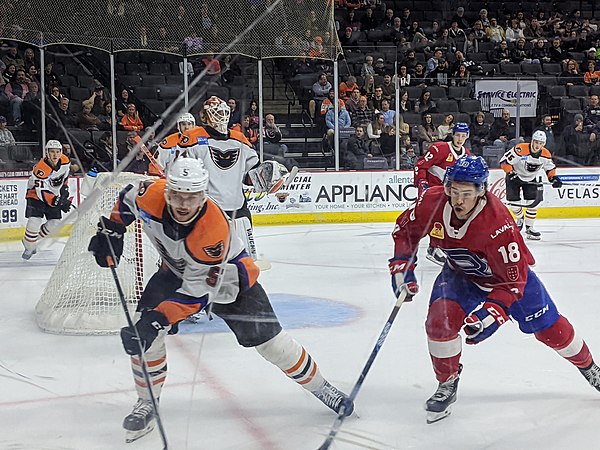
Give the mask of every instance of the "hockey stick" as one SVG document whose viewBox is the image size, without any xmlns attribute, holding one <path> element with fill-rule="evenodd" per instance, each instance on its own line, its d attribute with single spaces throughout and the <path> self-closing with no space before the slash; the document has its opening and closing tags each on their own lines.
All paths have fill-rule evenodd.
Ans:
<svg viewBox="0 0 600 450">
<path fill-rule="evenodd" d="M 168 450 L 168 444 L 166 435 L 158 409 L 158 404 L 152 390 L 152 384 L 145 359 L 143 355 L 145 350 L 142 346 L 140 337 L 137 329 L 133 323 L 131 316 L 129 312 L 125 298 L 117 272 L 115 263 L 113 257 L 109 256 L 107 258 L 107 262 L 112 274 L 124 313 L 129 327 L 134 330 L 140 352 L 140 358 L 144 379 L 146 383 L 151 402 L 153 407 L 163 445 L 163 450 Z M 114 257 L 114 251 L 110 242 L 107 238 L 111 252 Z"/>
<path fill-rule="evenodd" d="M 141 150 L 148 158 L 150 162 L 157 170 L 161 178 L 165 178 L 165 174 L 163 169 L 157 161 L 154 156 L 149 150 L 143 142 L 140 136 L 135 136 L 134 140 Z"/>
<path fill-rule="evenodd" d="M 533 208 L 540 204 L 543 201 L 544 183 L 532 183 L 537 185 L 536 196 L 529 204 L 514 202 L 510 201 L 506 201 L 506 204 L 512 206 L 520 207 L 528 209 L 529 208 Z"/>
<path fill-rule="evenodd" d="M 407 289 L 402 289 L 400 294 L 376 342 L 376 343 L 349 396 L 349 401 L 354 401 L 376 357 L 384 343 L 395 319 L 401 307 L 407 296 Z M 323 443 L 317 450 L 328 450 L 336 437 L 346 417 L 344 413 L 345 411 L 345 403 L 341 408 L 328 435 Z"/>
</svg>

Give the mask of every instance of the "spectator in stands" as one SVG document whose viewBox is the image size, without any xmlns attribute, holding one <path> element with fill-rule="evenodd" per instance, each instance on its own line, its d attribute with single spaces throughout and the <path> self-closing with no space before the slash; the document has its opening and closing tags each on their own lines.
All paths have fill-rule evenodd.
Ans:
<svg viewBox="0 0 600 450">
<path fill-rule="evenodd" d="M 62 86 L 62 83 L 58 75 L 54 72 L 53 68 L 54 66 L 52 62 L 50 62 L 45 64 L 44 73 L 45 88 L 47 92 L 51 90 L 51 87 L 56 86 Z"/>
<path fill-rule="evenodd" d="M 251 128 L 256 129 L 260 128 L 259 127 L 260 121 L 259 110 L 258 105 L 256 100 L 251 100 L 248 108 L 245 114 L 250 117 L 250 124 Z"/>
<path fill-rule="evenodd" d="M 520 27 L 518 19 L 512 19 L 510 27 L 506 29 L 505 36 L 505 40 L 509 43 L 514 42 L 521 38 L 524 38 L 524 34 L 522 29 Z"/>
<path fill-rule="evenodd" d="M 41 91 L 40 93 L 39 83 L 35 82 L 29 82 L 28 85 L 29 90 L 23 101 L 23 119 L 25 123 L 25 126 L 31 130 L 37 130 L 41 129 Z"/>
<path fill-rule="evenodd" d="M 382 103 L 385 98 L 383 93 L 383 89 L 382 86 L 377 86 L 375 89 L 375 93 L 370 97 L 369 102 L 369 108 L 373 110 L 376 113 L 380 111 L 382 107 Z"/>
<path fill-rule="evenodd" d="M 105 103 L 110 101 L 107 94 L 105 92 L 104 86 L 100 85 L 96 85 L 91 96 L 87 99 L 82 102 L 83 105 L 89 105 L 93 114 L 97 116 L 103 113 Z"/>
<path fill-rule="evenodd" d="M 77 156 L 69 141 L 62 143 L 63 149 L 63 153 L 69 158 L 70 164 L 70 175 L 82 175 L 83 173 L 82 168 L 80 162 L 77 157 Z"/>
<path fill-rule="evenodd" d="M 21 69 L 17 69 L 15 81 L 10 82 L 5 85 L 4 92 L 10 105 L 13 122 L 15 126 L 20 126 L 24 124 L 22 116 L 22 106 L 24 99 L 29 91 L 25 70 Z"/>
<path fill-rule="evenodd" d="M 23 58 L 24 64 L 24 68 L 27 72 L 29 68 L 29 67 L 33 65 L 38 66 L 33 48 L 29 47 L 25 49 Z"/>
<path fill-rule="evenodd" d="M 346 29 L 350 28 L 352 31 L 357 33 L 360 32 L 362 26 L 361 22 L 357 16 L 354 9 L 349 9 L 347 17 L 343 21 L 339 29 Z M 354 45 L 353 43 L 349 45 Z"/>
<path fill-rule="evenodd" d="M 351 26 L 346 26 L 344 33 L 340 35 L 339 39 L 341 44 L 344 48 L 344 52 L 350 52 L 353 50 L 347 47 L 357 46 L 359 32 L 357 31 L 355 32 Z"/>
<path fill-rule="evenodd" d="M 545 35 L 543 29 L 539 24 L 538 18 L 532 18 L 530 22 L 526 27 L 523 32 L 524 37 L 529 40 L 534 40 L 543 39 Z"/>
<path fill-rule="evenodd" d="M 353 90 L 357 87 L 359 87 L 354 76 L 349 75 L 346 80 L 346 81 L 341 83 L 338 90 L 339 97 L 345 100 L 350 96 Z"/>
<path fill-rule="evenodd" d="M 584 125 L 587 129 L 591 131 L 595 129 L 600 129 L 600 100 L 599 96 L 594 94 L 590 96 L 588 104 L 584 107 L 583 112 Z"/>
<path fill-rule="evenodd" d="M 489 26 L 490 24 L 490 20 L 488 16 L 488 10 L 484 8 L 479 11 L 479 15 L 478 22 L 479 20 L 482 24 L 484 28 Z"/>
<path fill-rule="evenodd" d="M 518 64 L 523 63 L 530 63 L 534 62 L 530 56 L 529 51 L 525 47 L 525 38 L 518 38 L 515 45 L 510 52 L 512 62 Z M 540 64 L 539 60 L 535 60 L 535 63 Z"/>
<path fill-rule="evenodd" d="M 400 90 L 399 112 L 402 113 L 412 113 L 414 110 L 414 106 L 409 98 L 409 94 L 407 90 L 402 90 L 401 92 Z"/>
<path fill-rule="evenodd" d="M 308 109 L 309 107 L 309 114 L 313 119 L 315 118 L 316 108 L 320 108 L 321 104 L 325 98 L 327 98 L 328 94 L 332 87 L 331 83 L 329 82 L 325 73 L 321 73 L 318 78 L 317 82 L 314 83 L 312 87 L 313 97 L 309 102 Z"/>
<path fill-rule="evenodd" d="M 237 125 L 232 128 L 243 133 L 252 145 L 254 149 L 257 149 L 258 138 L 258 134 L 256 130 L 251 127 L 251 117 L 248 115 L 244 115 L 242 119 L 241 125 Z"/>
<path fill-rule="evenodd" d="M 409 49 L 406 53 L 405 59 L 402 62 L 402 64 L 406 65 L 408 72 L 411 73 L 414 71 L 419 61 L 417 60 L 415 51 L 411 49 Z"/>
<path fill-rule="evenodd" d="M 407 135 L 403 137 L 402 136 L 401 141 L 400 170 L 414 170 L 418 157 L 414 147 L 410 139 L 410 136 Z"/>
<path fill-rule="evenodd" d="M 549 51 L 549 55 L 552 62 L 557 63 L 562 63 L 566 64 L 571 57 L 571 56 L 567 51 L 563 49 L 560 37 L 555 37 L 552 42 L 552 46 Z"/>
<path fill-rule="evenodd" d="M 441 37 L 442 31 L 442 29 L 438 21 L 434 20 L 435 21 L 432 21 L 431 27 L 427 27 L 425 30 L 426 34 L 427 37 L 434 42 Z"/>
<path fill-rule="evenodd" d="M 375 79 L 373 75 L 369 75 L 364 78 L 364 83 L 361 89 L 361 94 L 367 96 L 367 98 L 374 94 L 375 90 Z"/>
<path fill-rule="evenodd" d="M 399 87 L 402 88 L 406 87 L 411 85 L 411 76 L 406 65 L 407 64 L 401 64 L 399 67 L 399 71 L 397 77 Z M 393 78 L 392 76 L 392 84 L 395 85 L 395 79 L 396 75 L 395 74 Z"/>
<path fill-rule="evenodd" d="M 471 87 L 472 85 L 469 72 L 464 64 L 460 64 L 456 72 L 452 74 L 451 85 L 461 87 Z"/>
<path fill-rule="evenodd" d="M 478 42 L 485 42 L 489 40 L 485 29 L 483 24 L 480 20 L 476 20 L 473 26 L 472 33 L 474 35 L 474 39 Z"/>
<path fill-rule="evenodd" d="M 560 74 L 558 78 L 558 82 L 562 85 L 576 85 L 583 84 L 584 78 L 579 69 L 579 64 L 573 59 L 569 59 L 566 63 L 566 69 Z"/>
<path fill-rule="evenodd" d="M 390 165 L 396 154 L 396 130 L 395 126 L 391 125 L 385 125 L 382 132 L 381 136 L 378 142 L 382 155 L 386 157 L 388 166 Z M 401 143 L 407 135 L 401 136 L 399 138 Z"/>
<path fill-rule="evenodd" d="M 241 125 L 242 117 L 241 111 L 237 107 L 237 102 L 234 98 L 228 98 L 227 103 L 230 109 L 230 116 L 228 124 L 228 128 L 230 129 L 237 125 Z"/>
<path fill-rule="evenodd" d="M 394 125 L 396 116 L 396 112 L 395 111 L 390 109 L 390 104 L 389 100 L 385 99 L 382 101 L 381 108 L 381 113 L 384 117 L 384 121 L 386 125 L 390 126 Z"/>
<path fill-rule="evenodd" d="M 73 116 L 69 110 L 70 100 L 66 96 L 62 96 L 59 101 L 58 109 L 54 113 L 57 120 L 56 125 L 60 132 L 62 131 L 62 127 L 67 128 L 71 128 L 75 126 L 75 120 Z M 55 138 L 58 135 L 54 135 Z"/>
<path fill-rule="evenodd" d="M 18 48 L 15 46 L 10 46 L 6 52 L 2 60 L 7 67 L 11 64 L 14 64 L 17 69 L 24 69 L 25 65 L 23 59 L 19 56 L 18 52 Z"/>
<path fill-rule="evenodd" d="M 563 141 L 563 145 L 564 157 L 577 165 L 586 165 L 593 155 L 592 150 L 592 143 L 595 143 L 597 137 L 595 133 L 590 133 L 584 125 L 582 114 L 575 114 L 574 119 L 574 124 L 567 126 L 564 130 L 562 135 Z"/>
<path fill-rule="evenodd" d="M 202 66 L 202 70 L 206 70 L 206 74 L 210 76 L 210 75 L 215 76 L 220 75 L 221 71 L 221 65 L 218 59 L 214 58 L 214 53 L 207 53 L 201 60 Z"/>
<path fill-rule="evenodd" d="M 383 29 L 383 30 L 390 29 L 393 27 L 394 17 L 394 13 L 393 9 L 387 7 L 384 17 L 379 24 L 378 28 Z"/>
<path fill-rule="evenodd" d="M 454 123 L 454 114 L 446 114 L 441 124 L 437 128 L 438 136 L 438 140 L 443 141 L 449 140 L 453 133 Z"/>
<path fill-rule="evenodd" d="M 488 138 L 490 131 L 490 125 L 487 123 L 485 123 L 485 114 L 480 111 L 475 115 L 475 121 L 471 125 L 470 137 L 471 145 L 471 152 L 477 155 L 481 156 L 483 152 L 483 147 L 489 144 Z"/>
<path fill-rule="evenodd" d="M 490 140 L 492 140 L 495 146 L 503 147 L 507 150 L 513 147 L 518 143 L 524 140 L 520 137 L 516 138 L 516 122 L 511 118 L 510 111 L 506 108 L 504 108 L 501 113 L 501 117 L 497 117 L 491 126 L 490 131 Z"/>
<path fill-rule="evenodd" d="M 112 126 L 112 102 L 106 102 L 103 109 L 101 113 L 97 116 L 100 121 L 100 125 L 97 127 L 101 130 L 111 130 Z"/>
<path fill-rule="evenodd" d="M 554 134 L 553 127 L 553 123 L 551 115 L 545 114 L 542 118 L 541 125 L 533 131 L 539 131 L 537 130 L 543 131 L 546 135 L 546 142 L 545 147 L 550 150 L 554 154 L 558 149 L 558 148 Z M 600 109 L 598 112 L 600 113 Z"/>
<path fill-rule="evenodd" d="M 429 74 L 434 71 L 437 67 L 439 63 L 443 58 L 443 54 L 441 49 L 436 49 L 433 54 L 432 57 L 427 60 L 427 65 L 426 70 L 428 75 Z"/>
<path fill-rule="evenodd" d="M 98 131 L 102 123 L 100 119 L 96 115 L 92 113 L 92 109 L 90 103 L 84 103 L 82 109 L 77 118 L 77 126 L 82 129 L 89 130 Z"/>
<path fill-rule="evenodd" d="M 423 64 L 419 62 L 415 68 L 415 69 L 411 76 L 411 86 L 417 87 L 421 87 L 426 88 L 429 80 L 425 72 L 425 69 Z"/>
<path fill-rule="evenodd" d="M 62 96 L 59 86 L 52 86 L 47 97 L 47 107 L 50 113 L 54 111 L 58 110 L 60 99 Z"/>
<path fill-rule="evenodd" d="M 130 172 L 140 174 L 147 174 L 149 169 L 150 161 L 144 152 L 140 149 L 136 151 L 135 156 L 127 166 L 125 167 L 124 172 Z M 135 151 L 135 142 L 132 138 L 138 135 L 132 132 L 128 134 L 127 142 L 128 141 L 127 149 L 131 152 Z"/>
<path fill-rule="evenodd" d="M 0 116 L 0 155 L 8 159 L 9 148 L 15 145 L 16 141 L 11 131 L 7 127 L 7 120 L 5 116 Z M 0 157 L 0 163 L 4 163 L 4 162 Z"/>
<path fill-rule="evenodd" d="M 355 127 L 362 125 L 367 126 L 373 119 L 373 110 L 368 108 L 368 102 L 367 97 L 361 95 L 359 102 L 359 107 L 351 117 L 352 121 L 352 126 Z"/>
<path fill-rule="evenodd" d="M 39 84 L 40 82 L 38 74 L 37 66 L 35 64 L 31 64 L 26 70 L 26 74 L 27 82 L 35 82 Z"/>
<path fill-rule="evenodd" d="M 11 63 L 12 64 L 7 64 L 3 74 L 3 77 L 7 83 L 14 81 L 16 79 L 16 75 L 17 69 L 16 65 Z"/>
<path fill-rule="evenodd" d="M 384 59 L 380 57 L 376 61 L 374 65 L 375 73 L 380 76 L 384 76 L 387 71 L 387 69 L 385 65 Z"/>
<path fill-rule="evenodd" d="M 140 131 L 144 129 L 144 125 L 142 121 L 139 116 L 135 103 L 129 103 L 127 106 L 127 114 L 121 118 L 120 123 L 123 129 L 129 131 Z"/>
<path fill-rule="evenodd" d="M 465 54 L 461 50 L 456 50 L 455 55 L 456 62 L 452 65 L 451 71 L 453 75 L 457 73 L 460 65 L 464 65 L 467 71 L 471 75 L 484 75 L 482 66 L 475 62 L 467 58 Z"/>
<path fill-rule="evenodd" d="M 430 113 L 437 112 L 437 106 L 435 102 L 431 98 L 431 93 L 428 89 L 424 89 L 419 98 L 415 104 L 415 112 L 421 114 L 428 112 Z"/>
<path fill-rule="evenodd" d="M 308 55 L 313 58 L 319 58 L 325 56 L 327 52 L 326 51 L 323 44 L 323 37 L 319 36 L 314 36 L 309 48 Z"/>
<path fill-rule="evenodd" d="M 320 113 L 323 117 L 327 114 L 330 109 L 334 109 L 335 93 L 334 88 L 331 88 L 326 99 L 325 98 L 321 104 Z M 339 108 L 346 107 L 345 103 L 340 97 L 339 102 Z"/>
<path fill-rule="evenodd" d="M 127 114 L 127 108 L 130 103 L 132 103 L 131 94 L 129 90 L 123 88 L 120 98 L 116 102 L 116 109 L 117 117 L 120 119 Z"/>
<path fill-rule="evenodd" d="M 395 87 L 392 83 L 392 77 L 390 73 L 385 73 L 383 76 L 383 82 L 381 86 L 383 91 L 383 97 L 393 103 L 395 98 Z"/>
<path fill-rule="evenodd" d="M 456 43 L 455 38 L 451 37 L 448 29 L 443 29 L 440 37 L 432 44 L 432 48 L 435 48 L 436 50 L 440 50 L 444 53 L 449 53 L 447 52 L 453 53 L 456 49 Z"/>
<path fill-rule="evenodd" d="M 3 92 L 5 84 L 6 86 L 7 81 L 4 77 L 3 75 L 4 73 L 4 67 L 0 62 L 0 97 L 4 95 Z M 0 102 L 1 104 L 1 99 Z"/>
<path fill-rule="evenodd" d="M 373 30 L 377 27 L 379 23 L 376 17 L 374 16 L 372 8 L 367 8 L 364 16 L 360 19 L 361 26 L 361 30 L 367 32 Z"/>
<path fill-rule="evenodd" d="M 583 79 L 584 83 L 589 86 L 594 85 L 600 85 L 600 72 L 596 68 L 596 62 L 593 60 L 587 60 L 587 70 L 584 74 Z"/>
<path fill-rule="evenodd" d="M 267 114 L 265 117 L 265 121 L 263 129 L 263 150 L 265 154 L 280 157 L 275 160 L 284 163 L 285 154 L 288 150 L 288 146 L 279 142 L 282 140 L 282 134 L 279 128 L 276 124 L 274 114 Z"/>
<path fill-rule="evenodd" d="M 465 16 L 465 14 L 464 7 L 460 6 L 461 7 L 458 7 L 454 16 L 452 17 L 451 22 L 452 23 L 456 22 L 459 29 L 466 30 L 470 28 L 470 24 L 468 20 Z"/>
<path fill-rule="evenodd" d="M 406 7 L 407 8 L 404 8 L 402 13 L 400 17 L 402 26 L 403 29 L 408 30 L 413 21 L 413 20 L 410 9 Z"/>
<path fill-rule="evenodd" d="M 374 59 L 372 55 L 368 55 L 365 57 L 365 61 L 363 64 L 361 68 L 360 74 L 363 78 L 367 75 L 375 75 L 375 69 L 373 65 Z"/>
<path fill-rule="evenodd" d="M 333 148 L 333 140 L 335 133 L 335 112 L 334 108 L 330 108 L 327 112 L 325 116 L 325 122 L 327 127 L 326 136 L 330 148 Z M 345 107 L 340 107 L 338 113 L 338 125 L 339 129 L 345 129 L 351 127 L 351 119 Z"/>
<path fill-rule="evenodd" d="M 393 23 L 388 32 L 387 36 L 387 40 L 391 42 L 396 46 L 400 43 L 405 39 L 408 41 L 412 41 L 413 36 L 405 36 L 405 33 L 401 23 L 401 19 L 399 17 L 395 17 Z"/>
<path fill-rule="evenodd" d="M 350 170 L 364 170 L 364 159 L 368 157 L 369 153 L 368 146 L 368 142 L 366 138 L 365 130 L 365 126 L 357 126 L 355 129 L 355 134 L 348 139 L 346 151 L 343 158 L 345 167 Z"/>
<path fill-rule="evenodd" d="M 538 38 L 540 39 L 532 41 L 534 46 L 531 52 L 531 57 L 533 60 L 537 60 L 541 63 L 546 63 L 550 62 L 549 52 L 545 45 L 546 41 L 542 38 Z"/>
<path fill-rule="evenodd" d="M 428 112 L 421 115 L 421 124 L 417 127 L 418 138 L 421 145 L 423 155 L 433 143 L 438 142 L 438 133 L 436 128 L 432 120 L 432 114 Z"/>
<path fill-rule="evenodd" d="M 345 106 L 350 115 L 354 114 L 358 109 L 359 107 L 361 93 L 360 89 L 356 88 L 352 91 L 351 95 L 345 103 Z"/>
<path fill-rule="evenodd" d="M 490 18 L 490 25 L 486 28 L 486 32 L 488 39 L 492 42 L 499 43 L 505 40 L 505 31 L 502 26 L 499 25 L 496 18 Z"/>
<path fill-rule="evenodd" d="M 511 57 L 506 40 L 502 40 L 499 44 L 496 45 L 495 49 L 490 52 L 488 59 L 491 63 L 498 64 L 502 64 L 511 62 Z"/>
<path fill-rule="evenodd" d="M 427 74 L 431 80 L 431 84 L 446 88 L 449 86 L 449 70 L 450 72 L 449 66 L 447 60 L 442 58 L 435 70 Z"/>
<path fill-rule="evenodd" d="M 240 68 L 232 55 L 226 55 L 223 60 L 222 64 L 221 77 L 224 83 L 229 84 L 234 82 L 236 76 L 241 76 L 241 68 Z"/>
<path fill-rule="evenodd" d="M 596 67 L 598 70 L 598 62 L 596 55 L 596 49 L 597 48 L 593 47 L 588 49 L 586 53 L 587 59 L 589 61 L 595 61 L 596 63 Z"/>
<path fill-rule="evenodd" d="M 374 120 L 370 122 L 367 126 L 367 136 L 369 140 L 369 148 L 372 155 L 377 153 L 382 154 L 381 147 L 379 141 L 386 127 L 384 115 L 380 113 L 377 113 Z"/>
<path fill-rule="evenodd" d="M 412 21 L 410 26 L 406 32 L 406 37 L 407 41 L 412 42 L 414 42 L 416 36 L 418 35 L 425 36 L 425 33 L 423 29 L 419 26 L 419 22 L 417 21 Z M 400 21 L 398 17 L 398 25 L 400 25 Z"/>
</svg>

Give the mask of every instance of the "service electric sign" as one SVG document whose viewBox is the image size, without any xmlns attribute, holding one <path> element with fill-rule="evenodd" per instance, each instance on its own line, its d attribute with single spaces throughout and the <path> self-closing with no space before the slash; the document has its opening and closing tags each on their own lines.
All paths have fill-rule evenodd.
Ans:
<svg viewBox="0 0 600 450">
<path fill-rule="evenodd" d="M 538 96 L 538 83 L 534 80 L 477 80 L 475 86 L 475 98 L 480 100 L 485 110 L 496 110 L 506 108 L 510 111 L 512 117 L 516 117 L 517 113 L 517 104 L 520 104 L 520 117 L 536 117 L 536 112 Z"/>
</svg>

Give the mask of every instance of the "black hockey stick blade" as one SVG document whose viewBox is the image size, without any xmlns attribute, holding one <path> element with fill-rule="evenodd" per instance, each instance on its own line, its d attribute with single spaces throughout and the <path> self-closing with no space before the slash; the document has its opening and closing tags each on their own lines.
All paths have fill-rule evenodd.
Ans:
<svg viewBox="0 0 600 450">
<path fill-rule="evenodd" d="M 349 398 L 353 403 L 376 357 L 384 343 L 395 319 L 401 307 L 407 296 L 407 290 L 402 288 L 400 295 L 393 308 L 377 340 L 375 345 L 350 394 Z M 345 412 L 345 405 L 342 405 L 328 435 L 318 450 L 328 450 L 335 439 L 346 417 Z"/>
<path fill-rule="evenodd" d="M 544 184 L 542 183 L 534 183 L 537 185 L 536 198 L 528 203 L 524 203 L 507 201 L 506 204 L 511 206 L 515 206 L 525 208 L 533 208 L 540 204 L 543 200 Z"/>
</svg>

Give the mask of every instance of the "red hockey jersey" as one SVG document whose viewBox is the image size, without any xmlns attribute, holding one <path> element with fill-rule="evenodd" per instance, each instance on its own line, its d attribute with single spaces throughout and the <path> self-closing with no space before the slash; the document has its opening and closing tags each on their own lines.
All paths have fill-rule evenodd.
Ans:
<svg viewBox="0 0 600 450">
<path fill-rule="evenodd" d="M 429 147 L 429 150 L 422 156 L 418 160 L 415 166 L 414 179 L 415 186 L 418 186 L 422 180 L 426 180 L 430 187 L 442 185 L 446 169 L 454 164 L 459 157 L 470 154 L 469 150 L 463 147 L 463 153 L 458 155 L 452 146 L 452 142 L 437 142 Z"/>
<path fill-rule="evenodd" d="M 472 215 L 464 222 L 458 220 L 455 216 L 443 187 L 435 187 L 427 190 L 413 206 L 398 217 L 393 234 L 395 245 L 395 256 L 407 258 L 416 254 L 419 242 L 425 236 L 429 236 L 431 246 L 442 249 L 447 256 L 449 267 L 462 274 L 485 291 L 489 291 L 488 298 L 509 306 L 522 297 L 528 275 L 528 268 L 536 262 L 525 244 L 521 234 L 507 208 L 497 197 L 488 192 L 478 203 Z"/>
</svg>

